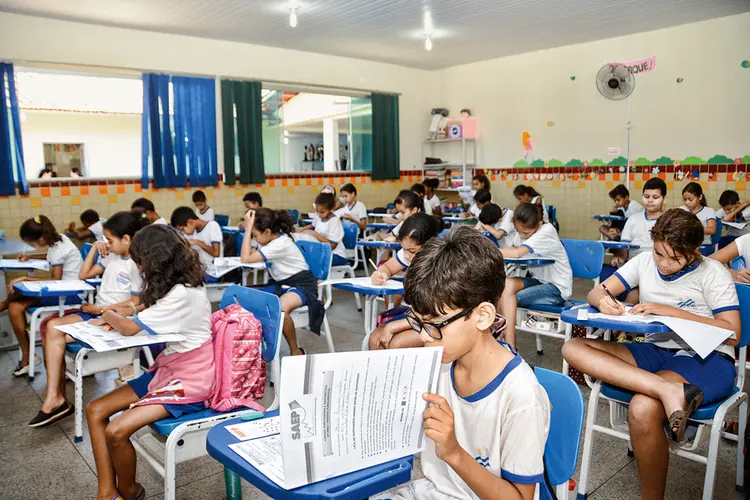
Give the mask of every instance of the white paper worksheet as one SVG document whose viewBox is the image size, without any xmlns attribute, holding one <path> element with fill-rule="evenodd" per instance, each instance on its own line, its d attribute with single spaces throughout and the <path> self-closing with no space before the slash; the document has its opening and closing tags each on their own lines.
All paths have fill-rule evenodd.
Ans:
<svg viewBox="0 0 750 500">
<path fill-rule="evenodd" d="M 403 283 L 395 280 L 389 280 L 381 285 L 377 285 L 373 284 L 370 277 L 359 277 L 357 278 L 351 278 L 331 279 L 320 283 L 320 285 L 349 284 L 362 287 L 377 289 L 399 290 L 403 289 Z"/>
<path fill-rule="evenodd" d="M 131 336 L 125 336 L 113 330 L 106 330 L 101 326 L 96 326 L 83 322 L 57 326 L 58 329 L 68 334 L 72 337 L 89 345 L 97 352 L 105 352 L 125 348 L 136 347 L 159 343 L 185 341 L 184 336 L 177 334 L 164 334 L 154 335 L 144 332 Z"/>
<path fill-rule="evenodd" d="M 44 289 L 51 291 L 84 291 L 95 290 L 95 288 L 81 280 L 50 280 L 48 281 L 29 281 L 23 282 L 23 287 L 29 291 L 36 292 L 42 291 Z"/>
<path fill-rule="evenodd" d="M 280 399 L 279 434 L 244 441 L 229 446 L 272 481 L 285 489 L 291 489 L 418 453 L 424 450 L 423 414 L 427 405 L 421 394 L 435 391 L 442 358 L 442 347 L 427 347 L 419 349 L 399 349 L 286 357 L 282 366 Z"/>
<path fill-rule="evenodd" d="M 0 268 L 9 269 L 33 269 L 47 271 L 50 269 L 49 261 L 41 259 L 30 259 L 26 261 L 22 261 L 15 259 L 0 259 Z"/>
</svg>

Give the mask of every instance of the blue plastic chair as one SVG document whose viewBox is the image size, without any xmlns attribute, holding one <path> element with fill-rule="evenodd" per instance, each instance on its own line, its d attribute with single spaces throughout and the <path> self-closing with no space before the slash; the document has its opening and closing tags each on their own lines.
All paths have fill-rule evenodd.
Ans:
<svg viewBox="0 0 750 500">
<path fill-rule="evenodd" d="M 332 261 L 332 249 L 330 245 L 318 242 L 306 241 L 296 241 L 298 247 L 301 251 L 310 270 L 315 277 L 319 282 L 327 280 L 331 271 Z M 330 353 L 335 351 L 334 346 L 328 322 L 326 317 L 324 317 L 321 333 L 325 338 Z M 327 292 L 323 303 L 327 310 L 332 301 L 330 289 L 327 285 L 321 286 L 319 283 L 318 294 L 319 299 L 323 299 L 323 291 Z M 307 321 L 308 311 L 307 306 L 303 306 L 293 311 L 291 314 L 300 318 L 302 322 Z"/>
<path fill-rule="evenodd" d="M 91 250 L 93 248 L 93 244 L 88 242 L 83 244 L 80 248 L 80 253 L 83 260 L 85 260 L 86 259 L 88 254 Z"/>
<path fill-rule="evenodd" d="M 534 372 L 539 382 L 546 391 L 551 404 L 550 427 L 544 453 L 544 463 L 549 481 L 557 490 L 557 498 L 564 498 L 568 490 L 568 482 L 573 475 L 577 465 L 581 434 L 583 430 L 584 408 L 584 400 L 580 389 L 574 381 L 565 375 L 539 367 L 535 367 Z"/>
<path fill-rule="evenodd" d="M 178 418 L 169 418 L 156 421 L 149 426 L 152 433 L 167 437 L 165 444 L 154 443 L 154 436 L 150 433 L 143 433 L 131 438 L 136 451 L 151 464 L 164 478 L 164 499 L 175 499 L 175 471 L 177 463 L 206 455 L 206 435 L 213 426 L 228 419 L 236 418 L 249 410 L 240 409 L 224 413 L 217 412 L 211 409 L 206 409 L 199 412 L 184 415 Z M 221 308 L 237 303 L 250 312 L 261 322 L 263 330 L 263 344 L 261 353 L 264 360 L 270 363 L 272 380 L 277 383 L 280 379 L 280 368 L 279 351 L 283 322 L 283 315 L 279 298 L 272 294 L 255 289 L 232 285 L 222 295 Z M 154 446 L 164 446 L 164 462 L 154 459 Z M 274 399 L 268 410 L 275 410 L 278 406 L 278 386 L 274 393 Z"/>
<path fill-rule="evenodd" d="M 356 278 L 355 270 L 359 264 L 359 252 L 357 248 L 357 243 L 360 230 L 358 225 L 350 221 L 342 221 L 342 224 L 344 232 L 343 243 L 346 250 L 348 260 L 353 260 L 344 265 L 339 265 L 331 267 L 331 279 L 348 278 Z M 362 310 L 360 294 L 354 293 L 358 312 Z M 327 292 L 327 296 L 331 298 L 331 303 L 327 304 L 327 308 L 331 305 L 333 295 L 329 285 Z"/>
<path fill-rule="evenodd" d="M 549 220 L 549 222 L 553 224 L 557 222 L 556 213 L 556 206 L 552 205 L 547 205 L 547 209 Z"/>
<path fill-rule="evenodd" d="M 731 261 L 731 268 L 734 270 L 739 270 L 746 269 L 746 263 L 744 258 L 742 257 L 737 257 Z"/>
<path fill-rule="evenodd" d="M 490 232 L 484 231 L 481 233 L 497 246 L 499 246 L 499 243 L 497 239 Z"/>
<path fill-rule="evenodd" d="M 746 425 L 748 413 L 748 396 L 743 390 L 745 375 L 745 365 L 747 358 L 747 345 L 750 341 L 750 284 L 735 284 L 740 304 L 741 332 L 744 332 L 737 347 L 739 351 L 739 359 L 733 392 L 724 400 L 701 406 L 691 416 L 690 421 L 699 426 L 691 446 L 684 445 L 677 449 L 670 447 L 670 452 L 677 453 L 684 458 L 707 464 L 702 500 L 711 500 L 714 488 L 719 444 L 723 437 L 740 443 L 737 447 L 737 466 L 736 487 L 737 491 L 744 491 L 744 456 L 742 444 L 745 440 Z M 630 438 L 627 426 L 627 405 L 633 396 L 632 392 L 598 381 L 593 384 L 589 399 L 579 487 L 577 498 L 583 500 L 587 498 L 587 484 L 593 445 L 593 436 L 595 431 L 626 440 Z M 596 415 L 600 398 L 610 401 L 610 426 L 596 425 Z M 722 431 L 723 424 L 728 413 L 739 407 L 739 427 L 737 436 Z M 708 455 L 701 455 L 694 452 L 708 431 Z"/>
<path fill-rule="evenodd" d="M 295 209 L 288 209 L 286 210 L 292 221 L 294 225 L 298 225 L 299 223 L 300 218 L 300 214 L 299 210 Z"/>
<path fill-rule="evenodd" d="M 225 227 L 229 225 L 229 221 L 230 219 L 228 215 L 224 215 L 216 214 L 214 219 L 221 227 Z"/>
<path fill-rule="evenodd" d="M 601 243 L 597 241 L 585 240 L 561 239 L 567 255 L 574 278 L 590 279 L 594 280 L 599 277 L 603 264 L 605 250 Z M 557 331 L 544 331 L 517 326 L 517 330 L 536 334 L 537 354 L 542 356 L 543 350 L 542 336 L 556 338 L 566 341 L 572 337 L 572 325 L 565 324 L 564 334 L 559 328 L 564 324 L 560 321 Z M 550 317 L 559 318 L 564 310 L 583 305 L 585 301 L 570 299 L 560 306 L 548 305 L 531 305 L 524 310 L 528 313 L 538 312 Z M 568 362 L 563 358 L 562 373 L 568 374 Z"/>
</svg>

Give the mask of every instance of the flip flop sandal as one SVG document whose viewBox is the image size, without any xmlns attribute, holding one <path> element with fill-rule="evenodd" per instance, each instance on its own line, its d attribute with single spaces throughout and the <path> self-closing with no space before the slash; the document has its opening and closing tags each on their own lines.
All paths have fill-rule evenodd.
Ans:
<svg viewBox="0 0 750 500">
<path fill-rule="evenodd" d="M 140 488 L 140 492 L 136 496 L 131 498 L 130 500 L 144 500 L 146 495 L 145 489 L 142 485 L 138 484 L 138 485 Z"/>
<path fill-rule="evenodd" d="M 697 386 L 690 384 L 683 384 L 683 393 L 686 404 L 684 410 L 675 410 L 669 417 L 669 431 L 671 438 L 674 442 L 679 443 L 683 441 L 685 432 L 689 418 L 696 409 L 702 404 L 704 397 L 703 391 Z"/>
</svg>

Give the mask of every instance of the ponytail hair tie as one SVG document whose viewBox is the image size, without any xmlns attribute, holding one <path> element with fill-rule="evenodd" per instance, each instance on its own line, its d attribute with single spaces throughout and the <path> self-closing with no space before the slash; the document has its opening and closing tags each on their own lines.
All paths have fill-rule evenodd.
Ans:
<svg viewBox="0 0 750 500">
<path fill-rule="evenodd" d="M 41 217 L 42 216 L 35 216 L 33 220 L 34 220 L 34 222 L 38 224 L 42 224 Z"/>
</svg>

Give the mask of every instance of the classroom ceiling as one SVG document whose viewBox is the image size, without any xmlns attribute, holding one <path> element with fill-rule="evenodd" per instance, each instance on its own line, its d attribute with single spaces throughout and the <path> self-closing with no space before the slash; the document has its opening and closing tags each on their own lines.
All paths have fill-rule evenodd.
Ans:
<svg viewBox="0 0 750 500">
<path fill-rule="evenodd" d="M 417 68 L 434 69 L 532 51 L 608 38 L 742 13 L 750 11 L 750 0 L 71 0 L 61 1 L 39 0 L 0 0 L 0 11 L 89 23 L 241 42 L 386 62 Z M 434 49 L 429 52 L 425 50 L 423 22 L 426 9 L 432 18 Z M 290 1 L 299 4 L 297 28 L 289 27 Z"/>
</svg>

